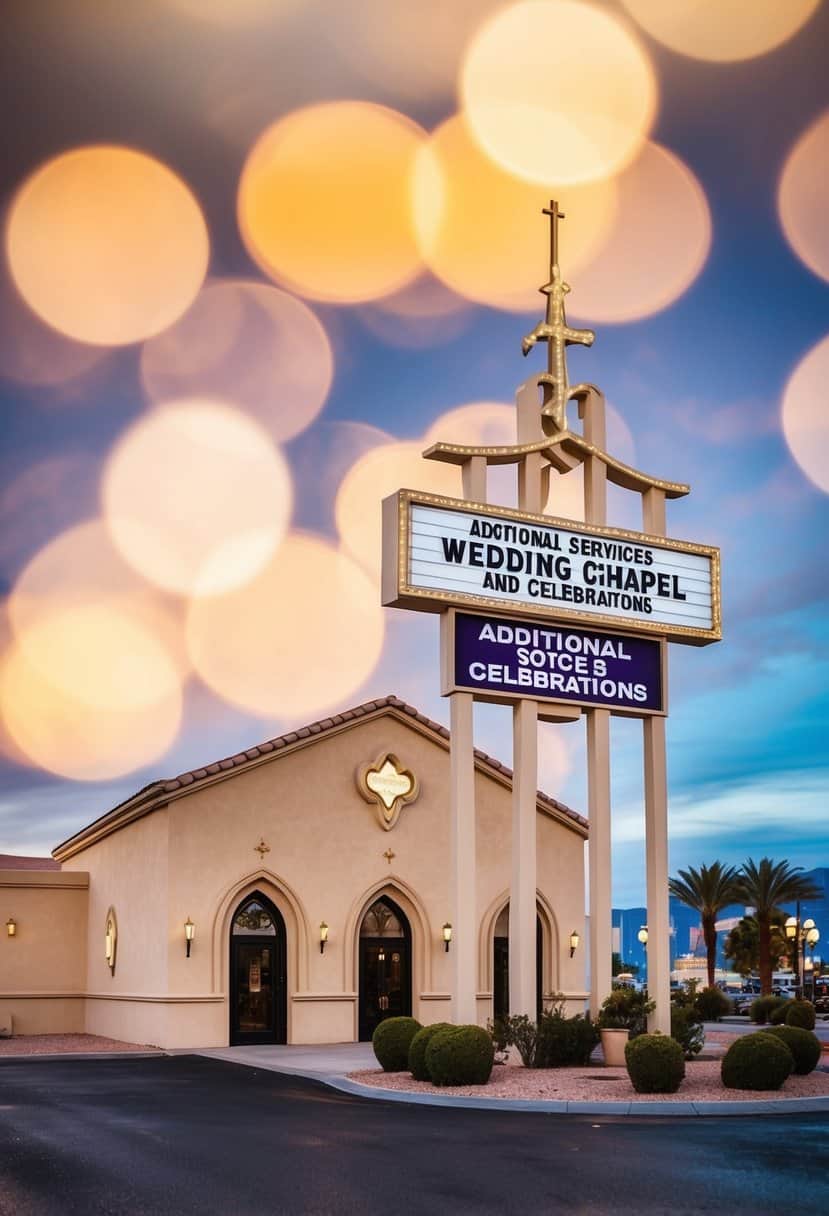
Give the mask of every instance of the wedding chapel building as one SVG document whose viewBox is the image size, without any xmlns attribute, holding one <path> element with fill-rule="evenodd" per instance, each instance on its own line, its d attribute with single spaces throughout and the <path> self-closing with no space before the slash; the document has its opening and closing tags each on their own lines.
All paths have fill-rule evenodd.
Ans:
<svg viewBox="0 0 829 1216">
<path fill-rule="evenodd" d="M 356 707 L 175 778 L 153 782 L 55 848 L 53 868 L 25 868 L 0 858 L 1 922 L 8 917 L 0 938 L 0 1028 L 15 1034 L 85 1032 L 166 1048 L 207 1047 L 249 1043 L 319 1043 L 367 1040 L 383 1017 L 409 1013 L 424 1023 L 451 1019 L 449 731 L 392 695 Z M 584 875 L 585 818 L 540 791 L 536 801 L 537 859 L 537 1005 L 563 993 L 569 1012 L 581 1011 L 585 1002 Z M 477 1013 L 480 1024 L 508 1009 L 512 772 L 495 759 L 475 751 L 477 887 Z"/>
</svg>

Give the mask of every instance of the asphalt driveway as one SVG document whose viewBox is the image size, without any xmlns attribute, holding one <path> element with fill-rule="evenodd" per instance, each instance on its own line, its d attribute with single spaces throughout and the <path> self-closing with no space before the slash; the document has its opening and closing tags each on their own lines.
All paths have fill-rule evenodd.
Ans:
<svg viewBox="0 0 829 1216">
<path fill-rule="evenodd" d="M 181 1056 L 146 1059 L 23 1061 L 0 1062 L 0 1215 L 5 1216 L 87 1216 L 150 1213 L 160 1216 L 266 1213 L 363 1214 L 567 1213 L 728 1212 L 730 1216 L 787 1211 L 824 1216 L 829 1207 L 829 1117 L 813 1115 L 683 1120 L 612 1119 L 417 1107 L 368 1100 L 331 1091 L 319 1083 L 206 1058 Z"/>
</svg>

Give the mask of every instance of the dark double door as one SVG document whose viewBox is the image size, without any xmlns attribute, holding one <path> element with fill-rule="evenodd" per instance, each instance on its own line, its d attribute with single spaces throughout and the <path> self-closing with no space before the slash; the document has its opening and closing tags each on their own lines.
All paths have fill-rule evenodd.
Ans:
<svg viewBox="0 0 829 1216">
<path fill-rule="evenodd" d="M 230 1045 L 277 1043 L 287 1043 L 287 977 L 285 928 L 281 917 L 272 905 L 267 905 L 267 914 L 270 918 L 272 930 L 269 934 L 240 932 L 238 924 L 230 939 Z"/>
<path fill-rule="evenodd" d="M 494 941 L 493 974 L 493 1013 L 496 1020 L 509 1015 L 509 938 L 505 936 L 495 936 Z M 540 919 L 536 920 L 536 1016 L 540 1017 L 543 1005 L 542 992 L 542 929 Z"/>
</svg>

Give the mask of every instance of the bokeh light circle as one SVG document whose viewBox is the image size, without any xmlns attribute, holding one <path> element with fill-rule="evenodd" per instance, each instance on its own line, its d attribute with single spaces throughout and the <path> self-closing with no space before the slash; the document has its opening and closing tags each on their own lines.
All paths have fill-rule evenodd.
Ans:
<svg viewBox="0 0 829 1216">
<path fill-rule="evenodd" d="M 109 455 L 102 482 L 102 506 L 116 547 L 132 566 L 157 586 L 182 594 L 219 594 L 246 581 L 264 566 L 285 533 L 291 514 L 292 482 L 286 461 L 259 423 L 217 401 L 195 398 L 160 406 L 129 429 Z"/>
<path fill-rule="evenodd" d="M 325 329 L 306 303 L 276 288 L 256 282 L 231 280 L 209 283 L 178 322 L 144 345 L 141 360 L 142 379 L 149 395 L 155 402 L 193 396 L 217 397 L 257 418 L 278 442 L 286 441 L 303 431 L 319 413 L 328 394 L 333 376 L 333 354 Z"/>
<path fill-rule="evenodd" d="M 63 153 L 38 168 L 19 189 L 10 209 L 6 235 L 10 269 L 17 287 L 31 308 L 55 329 L 77 340 L 107 346 L 131 343 L 156 334 L 177 319 L 193 301 L 206 275 L 209 252 L 208 232 L 200 208 L 186 184 L 158 160 L 123 146 L 90 146 Z"/>
<path fill-rule="evenodd" d="M 332 45 L 336 54 L 375 89 L 380 85 L 394 96 L 405 98 L 422 106 L 425 99 L 449 99 L 454 93 L 461 56 L 469 38 L 486 15 L 503 4 L 504 0 L 424 0 L 414 3 L 389 4 L 387 0 L 348 0 L 348 3 L 327 6 L 320 32 Z"/>
<path fill-rule="evenodd" d="M 693 58 L 721 62 L 749 59 L 769 52 L 793 36 L 816 10 L 821 0 L 751 0 L 750 5 L 744 0 L 622 0 L 622 4 L 634 18 L 652 37 L 677 52 Z"/>
<path fill-rule="evenodd" d="M 567 300 L 568 318 L 580 317 L 591 322 L 622 322 L 653 314 L 677 300 L 696 279 L 707 259 L 711 243 L 711 218 L 706 196 L 697 178 L 679 157 L 662 146 L 649 141 L 632 164 L 618 177 L 619 201 L 615 222 L 588 264 L 571 281 L 573 289 Z"/>
<path fill-rule="evenodd" d="M 377 582 L 380 577 L 382 554 L 382 500 L 402 487 L 451 496 L 459 496 L 461 491 L 461 475 L 458 466 L 423 459 L 422 453 L 429 443 L 419 440 L 380 445 L 368 451 L 357 460 L 340 483 L 335 500 L 335 517 L 343 549 Z"/>
<path fill-rule="evenodd" d="M 92 518 L 53 537 L 28 562 L 15 581 L 7 603 L 7 616 L 15 638 L 44 678 L 77 699 L 116 709 L 139 707 L 168 694 L 185 678 L 190 669 L 183 633 L 183 621 L 178 604 L 145 582 L 116 551 L 104 521 Z M 87 651 L 94 651 L 93 661 L 87 658 Z"/>
<path fill-rule="evenodd" d="M 425 272 L 405 288 L 372 304 L 364 304 L 355 310 L 358 317 L 368 330 L 382 341 L 395 347 L 417 349 L 454 341 L 472 324 L 473 310 L 468 300 L 459 296 L 433 275 Z"/>
<path fill-rule="evenodd" d="M 477 140 L 490 158 L 509 171 L 532 182 L 572 184 L 594 180 L 617 171 L 633 157 L 652 127 L 657 107 L 657 83 L 650 60 L 638 41 L 613 14 L 579 0 L 523 0 L 496 13 L 479 30 L 467 48 L 460 84 L 463 111 Z"/>
<path fill-rule="evenodd" d="M 368 301 L 398 290 L 420 271 L 420 259 L 412 228 L 409 183 L 414 157 L 425 135 L 421 128 L 398 112 L 369 102 L 329 102 L 294 111 L 267 129 L 252 149 L 241 174 L 237 204 L 239 226 L 247 249 L 259 266 L 279 283 L 304 296 L 341 304 Z"/>
<path fill-rule="evenodd" d="M 225 700 L 262 716 L 307 717 L 341 704 L 367 679 L 381 656 L 384 636 L 384 615 L 375 586 L 355 562 L 324 539 L 307 534 L 290 533 L 267 566 L 252 582 L 226 595 L 193 601 L 188 614 L 187 634 L 193 665 L 207 685 Z"/>
<path fill-rule="evenodd" d="M 781 176 L 778 193 L 778 209 L 785 236 L 799 258 L 815 273 L 829 281 L 829 177 L 826 167 L 829 162 L 829 111 L 825 111 L 800 137 L 787 157 Z"/>
<path fill-rule="evenodd" d="M 829 412 L 826 401 L 826 386 L 829 381 L 829 334 L 808 352 L 791 374 L 784 392 L 782 407 L 782 425 L 786 441 L 793 456 L 804 473 L 822 491 L 829 492 Z"/>
<path fill-rule="evenodd" d="M 514 311 L 543 310 L 544 301 L 538 290 L 548 275 L 545 253 L 547 219 L 540 213 L 551 197 L 557 197 L 566 216 L 560 227 L 560 260 L 566 277 L 573 278 L 601 244 L 615 217 L 617 189 L 612 179 L 583 186 L 564 186 L 551 180 L 545 191 L 504 171 L 480 151 L 462 118 L 456 115 L 439 126 L 418 154 L 413 181 L 414 220 L 423 257 L 432 272 L 452 290 L 478 304 Z"/>
<path fill-rule="evenodd" d="M 145 705 L 117 710 L 92 704 L 75 696 L 45 678 L 28 657 L 36 638 L 26 638 L 27 645 L 13 645 L 0 664 L 0 714 L 11 738 L 33 764 L 58 775 L 80 781 L 111 779 L 149 764 L 163 754 L 174 741 L 181 723 L 182 706 L 180 688 L 175 688 L 162 698 Z M 89 657 L 96 663 L 93 651 Z"/>
</svg>

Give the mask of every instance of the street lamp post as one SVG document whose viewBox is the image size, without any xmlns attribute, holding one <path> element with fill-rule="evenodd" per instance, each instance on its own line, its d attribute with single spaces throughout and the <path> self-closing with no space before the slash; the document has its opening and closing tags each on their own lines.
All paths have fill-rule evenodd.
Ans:
<svg viewBox="0 0 829 1216">
<path fill-rule="evenodd" d="M 811 950 L 813 960 L 814 948 L 820 938 L 819 932 L 812 918 L 808 918 L 801 923 L 800 914 L 800 903 L 798 900 L 796 916 L 787 917 L 784 928 L 787 940 L 793 944 L 794 955 L 795 990 L 797 995 L 802 996 L 800 958 L 802 949 L 804 960 L 803 971 L 805 982 L 806 960 L 806 947 Z M 814 977 L 812 981 L 814 986 Z"/>
<path fill-rule="evenodd" d="M 644 951 L 645 972 L 644 977 L 646 985 L 647 983 L 647 954 L 648 930 L 647 926 L 641 926 L 637 934 L 638 941 L 642 944 Z"/>
</svg>

